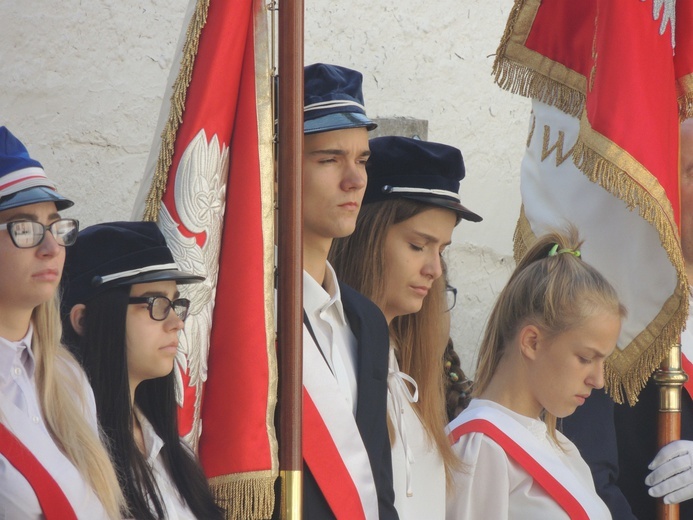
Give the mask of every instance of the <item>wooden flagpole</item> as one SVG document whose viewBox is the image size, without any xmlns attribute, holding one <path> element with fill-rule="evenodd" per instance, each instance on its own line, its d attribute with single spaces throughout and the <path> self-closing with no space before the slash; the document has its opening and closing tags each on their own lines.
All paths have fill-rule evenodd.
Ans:
<svg viewBox="0 0 693 520">
<path fill-rule="evenodd" d="M 672 441 L 680 439 L 681 423 L 681 392 L 683 384 L 687 381 L 688 377 L 682 369 L 681 360 L 681 344 L 675 344 L 654 374 L 653 378 L 659 388 L 658 440 L 659 449 Z M 666 505 L 660 498 L 657 504 L 657 520 L 679 520 L 679 504 Z"/>
<path fill-rule="evenodd" d="M 278 125 L 278 289 L 277 297 L 278 315 L 279 403 L 279 458 L 281 485 L 281 519 L 298 520 L 302 517 L 302 322 L 302 166 L 303 144 L 303 84 L 304 8 L 303 0 L 281 0 L 278 12 Z"/>
</svg>

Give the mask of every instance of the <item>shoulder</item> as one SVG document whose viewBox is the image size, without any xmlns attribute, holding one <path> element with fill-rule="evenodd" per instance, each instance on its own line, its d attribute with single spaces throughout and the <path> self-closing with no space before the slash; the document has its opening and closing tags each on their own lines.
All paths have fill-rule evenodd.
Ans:
<svg viewBox="0 0 693 520">
<path fill-rule="evenodd" d="M 339 285 L 342 301 L 345 306 L 354 306 L 360 309 L 368 310 L 371 309 L 375 309 L 380 312 L 378 308 L 370 299 L 344 283 L 340 281 Z"/>
</svg>

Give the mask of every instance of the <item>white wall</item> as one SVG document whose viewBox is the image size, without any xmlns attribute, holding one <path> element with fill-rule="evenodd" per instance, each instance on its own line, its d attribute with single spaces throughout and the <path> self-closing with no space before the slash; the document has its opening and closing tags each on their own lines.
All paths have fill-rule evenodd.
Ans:
<svg viewBox="0 0 693 520">
<path fill-rule="evenodd" d="M 526 132 L 529 102 L 499 89 L 492 81 L 491 64 L 513 0 L 460 0 L 377 2 L 370 0 L 306 0 L 305 63 L 324 61 L 348 66 L 364 72 L 364 92 L 370 116 L 407 116 L 429 120 L 429 139 L 457 146 L 464 154 L 468 177 L 462 182 L 462 202 L 485 217 L 481 224 L 463 222 L 456 231 L 448 256 L 453 284 L 459 288 L 458 306 L 453 312 L 453 339 L 468 371 L 491 303 L 512 269 L 512 235 L 520 204 L 518 173 Z M 129 218 L 154 135 L 163 95 L 188 0 L 60 0 L 0 0 L 0 123 L 8 126 L 78 205 L 67 213 L 88 225 L 101 221 Z"/>
</svg>

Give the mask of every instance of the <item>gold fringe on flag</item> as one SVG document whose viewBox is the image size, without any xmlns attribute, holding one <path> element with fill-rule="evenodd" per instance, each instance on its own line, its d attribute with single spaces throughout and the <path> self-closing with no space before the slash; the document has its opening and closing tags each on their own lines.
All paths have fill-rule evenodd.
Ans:
<svg viewBox="0 0 693 520">
<path fill-rule="evenodd" d="M 533 98 L 555 107 L 577 118 L 583 110 L 585 102 L 586 80 L 583 76 L 554 61 L 525 47 L 525 43 L 531 29 L 537 11 L 542 2 L 538 0 L 516 0 L 508 19 L 505 30 L 496 53 L 492 71 L 496 83 L 503 89 L 526 97 Z"/>
<path fill-rule="evenodd" d="M 148 221 L 158 221 L 162 198 L 166 188 L 169 170 L 171 166 L 174 153 L 175 141 L 178 129 L 182 121 L 187 92 L 192 77 L 194 61 L 198 51 L 200 35 L 207 20 L 210 0 L 198 0 L 186 32 L 186 37 L 183 49 L 179 72 L 173 86 L 170 102 L 169 116 L 161 136 L 161 145 L 157 162 L 150 189 L 146 199 L 143 220 Z"/>
<path fill-rule="evenodd" d="M 276 478 L 271 471 L 260 471 L 235 475 L 226 475 L 209 479 L 210 487 L 218 505 L 226 509 L 226 520 L 242 520 L 271 519 L 274 506 L 274 483 Z"/>
<path fill-rule="evenodd" d="M 625 203 L 630 210 L 636 209 L 639 215 L 657 230 L 662 245 L 676 271 L 678 283 L 674 293 L 665 303 L 657 316 L 633 341 L 624 351 L 617 351 L 608 359 L 605 369 L 605 386 L 616 403 L 622 403 L 625 395 L 631 405 L 636 403 L 639 392 L 645 385 L 649 377 L 668 353 L 672 345 L 679 341 L 679 335 L 688 317 L 687 283 L 676 224 L 673 215 L 673 210 L 664 190 L 655 178 L 629 154 L 593 130 L 583 112 L 580 135 L 573 151 L 573 161 L 589 180 L 598 184 Z"/>
<path fill-rule="evenodd" d="M 679 115 L 681 120 L 689 118 L 693 118 L 693 73 L 678 79 L 679 94 L 678 98 L 679 110 Z"/>
</svg>

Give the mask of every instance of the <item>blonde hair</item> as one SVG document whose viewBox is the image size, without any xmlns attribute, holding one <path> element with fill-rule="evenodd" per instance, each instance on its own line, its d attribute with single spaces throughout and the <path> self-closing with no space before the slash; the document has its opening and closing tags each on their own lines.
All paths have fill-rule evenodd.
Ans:
<svg viewBox="0 0 693 520">
<path fill-rule="evenodd" d="M 445 309 L 445 280 L 442 276 L 435 280 L 432 289 L 424 300 L 421 310 L 415 313 L 394 318 L 388 327 L 401 370 L 412 377 L 417 383 L 419 391 L 419 401 L 412 404 L 428 435 L 429 440 L 435 445 L 443 460 L 449 482 L 451 470 L 459 466 L 459 460 L 453 452 L 444 430 L 448 421 L 445 405 L 444 342 L 439 345 L 434 343 L 441 338 L 441 316 Z M 384 305 L 386 266 L 384 260 L 384 245 L 389 228 L 427 210 L 437 207 L 405 199 L 396 199 L 388 201 L 364 205 L 359 214 L 354 233 L 347 237 L 334 240 L 328 257 L 340 280 L 371 299 L 382 309 Z M 393 427 L 388 420 L 389 429 Z"/>
<path fill-rule="evenodd" d="M 578 250 L 582 243 L 574 226 L 570 226 L 565 233 L 555 231 L 539 237 L 521 259 L 495 303 L 489 318 L 481 345 L 475 376 L 473 395 L 478 397 L 489 386 L 507 346 L 513 341 L 521 328 L 530 324 L 536 325 L 551 337 L 574 328 L 599 311 L 610 313 L 621 318 L 626 315 L 626 310 L 620 302 L 615 290 L 600 273 L 573 252 Z M 555 441 L 556 417 L 546 412 L 542 416 L 551 436 Z M 548 256 L 557 243 L 557 251 L 568 251 Z"/>
<path fill-rule="evenodd" d="M 125 503 L 117 478 L 107 451 L 96 433 L 84 417 L 84 411 L 87 405 L 79 379 L 75 377 L 75 370 L 79 365 L 65 347 L 60 344 L 61 328 L 58 308 L 58 299 L 57 294 L 54 298 L 37 306 L 33 311 L 32 318 L 34 329 L 32 348 L 36 362 L 36 384 L 41 408 L 48 430 L 58 446 L 78 470 L 92 488 L 110 517 L 114 519 L 121 518 L 121 509 Z"/>
</svg>

